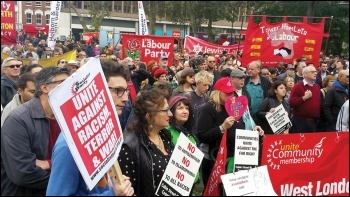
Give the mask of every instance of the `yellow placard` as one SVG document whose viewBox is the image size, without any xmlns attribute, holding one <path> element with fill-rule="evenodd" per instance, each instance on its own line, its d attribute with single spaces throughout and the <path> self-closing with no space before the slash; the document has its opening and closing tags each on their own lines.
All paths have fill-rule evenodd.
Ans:
<svg viewBox="0 0 350 197">
<path fill-rule="evenodd" d="M 39 59 L 39 63 L 42 67 L 46 67 L 55 66 L 57 65 L 58 60 L 63 59 L 65 59 L 67 61 L 72 60 L 76 60 L 76 50 L 71 50 L 73 51 L 70 51 L 61 55 L 46 59 Z M 1 58 L 4 59 L 5 59 L 10 56 L 4 53 L 1 53 Z M 20 59 L 22 60 L 24 65 L 28 65 L 29 59 Z"/>
</svg>

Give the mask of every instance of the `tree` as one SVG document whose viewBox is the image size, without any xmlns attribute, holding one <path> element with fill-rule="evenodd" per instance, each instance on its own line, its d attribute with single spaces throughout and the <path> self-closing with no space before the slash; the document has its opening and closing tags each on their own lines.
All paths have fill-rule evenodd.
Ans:
<svg viewBox="0 0 350 197">
<path fill-rule="evenodd" d="M 209 40 L 210 42 L 214 42 L 215 36 L 214 31 L 213 33 L 212 23 L 223 19 L 225 18 L 225 15 L 223 13 L 224 10 L 222 5 L 221 4 L 214 1 L 203 1 L 205 2 L 200 2 L 200 6 L 201 5 L 204 19 L 207 20 L 208 24 L 208 28 L 207 28 Z"/>
<path fill-rule="evenodd" d="M 144 1 L 144 7 L 145 13 L 148 18 L 149 22 L 149 26 L 150 34 L 153 35 L 155 34 L 155 26 L 157 18 L 157 17 L 161 18 L 165 17 L 166 7 L 166 2 L 164 1 L 157 1 L 159 2 L 151 1 Z"/>
<path fill-rule="evenodd" d="M 77 15 L 82 26 L 84 32 L 98 32 L 100 29 L 102 22 L 103 18 L 111 16 L 110 15 L 110 7 L 112 6 L 112 2 L 110 1 L 84 1 L 84 2 L 88 7 L 89 11 L 89 15 L 84 14 L 86 15 L 80 13 L 76 6 L 74 5 L 74 1 L 67 1 L 67 6 L 71 8 Z M 90 29 L 87 25 L 87 21 L 88 21 L 92 24 L 90 24 L 91 28 Z M 89 21 L 88 18 L 92 18 Z"/>
</svg>

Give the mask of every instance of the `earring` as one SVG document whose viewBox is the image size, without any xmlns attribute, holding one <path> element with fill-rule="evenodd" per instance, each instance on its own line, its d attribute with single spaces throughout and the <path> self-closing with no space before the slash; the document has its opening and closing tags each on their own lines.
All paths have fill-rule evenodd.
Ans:
<svg viewBox="0 0 350 197">
<path fill-rule="evenodd" d="M 150 127 L 151 130 L 153 127 L 152 123 L 149 127 Z"/>
</svg>

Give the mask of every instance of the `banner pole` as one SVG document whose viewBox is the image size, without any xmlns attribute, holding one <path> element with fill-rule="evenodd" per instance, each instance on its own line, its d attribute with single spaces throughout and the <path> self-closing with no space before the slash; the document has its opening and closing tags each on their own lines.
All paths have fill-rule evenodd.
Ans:
<svg viewBox="0 0 350 197">
<path fill-rule="evenodd" d="M 240 44 L 242 31 L 244 18 L 246 16 L 242 16 L 241 26 L 240 31 L 239 37 L 238 48 L 236 53 L 236 57 L 237 59 L 237 55 L 239 52 L 240 48 Z"/>
<path fill-rule="evenodd" d="M 120 162 L 116 161 L 111 168 L 112 170 L 113 175 L 114 173 L 114 177 L 116 181 L 116 183 L 120 185 L 125 181 L 122 174 L 119 163 Z"/>
<path fill-rule="evenodd" d="M 333 19 L 333 16 L 329 17 L 331 18 L 330 24 L 328 32 L 329 36 L 327 38 L 325 47 L 324 52 L 325 55 L 327 52 L 327 51 L 329 40 L 331 28 Z"/>
</svg>

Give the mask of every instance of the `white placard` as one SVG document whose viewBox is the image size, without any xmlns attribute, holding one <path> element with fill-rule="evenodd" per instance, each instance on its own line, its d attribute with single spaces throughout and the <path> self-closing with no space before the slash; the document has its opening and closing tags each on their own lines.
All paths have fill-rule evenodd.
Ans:
<svg viewBox="0 0 350 197">
<path fill-rule="evenodd" d="M 159 185 L 156 192 L 156 195 L 161 196 L 189 196 L 191 190 L 194 183 L 195 178 L 198 171 L 204 155 L 182 132 L 178 139 L 174 150 Z"/>
<path fill-rule="evenodd" d="M 92 189 L 108 170 L 117 160 L 123 141 L 123 136 L 118 117 L 107 83 L 98 58 L 92 58 L 88 62 L 49 93 L 49 102 L 66 140 L 70 150 L 79 169 L 89 189 Z"/>
<path fill-rule="evenodd" d="M 236 129 L 235 147 L 234 168 L 234 172 L 237 172 L 241 170 L 247 170 L 258 166 L 259 143 L 259 135 L 257 131 L 253 131 L 247 130 Z"/>
<path fill-rule="evenodd" d="M 238 172 L 226 174 L 221 176 L 221 179 L 223 183 L 225 191 L 227 196 L 277 196 L 273 188 L 266 165 L 265 166 L 261 166 L 257 168 L 253 168 L 249 170 L 243 170 Z"/>
<path fill-rule="evenodd" d="M 282 104 L 279 105 L 279 106 L 275 108 L 275 112 L 271 113 L 267 113 L 266 116 L 265 116 L 274 134 L 279 134 L 290 128 L 292 125 L 292 124 L 288 116 L 288 114 L 284 108 Z"/>
</svg>

